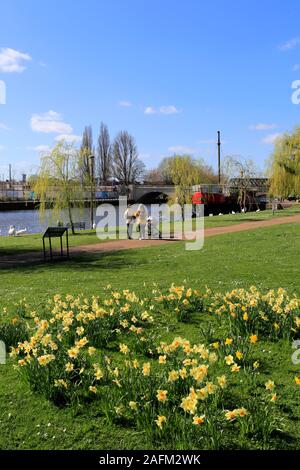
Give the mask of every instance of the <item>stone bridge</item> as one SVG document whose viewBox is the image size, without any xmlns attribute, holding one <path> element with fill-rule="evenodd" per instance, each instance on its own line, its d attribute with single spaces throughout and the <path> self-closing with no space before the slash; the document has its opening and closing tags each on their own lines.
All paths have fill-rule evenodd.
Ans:
<svg viewBox="0 0 300 470">
<path fill-rule="evenodd" d="M 129 188 L 129 196 L 128 194 L 129 199 L 135 202 L 147 203 L 151 203 L 157 202 L 157 203 L 166 201 L 170 197 L 174 196 L 175 188 L 173 185 L 159 185 L 151 184 L 153 185 L 145 184 L 140 185 L 130 185 Z"/>
</svg>

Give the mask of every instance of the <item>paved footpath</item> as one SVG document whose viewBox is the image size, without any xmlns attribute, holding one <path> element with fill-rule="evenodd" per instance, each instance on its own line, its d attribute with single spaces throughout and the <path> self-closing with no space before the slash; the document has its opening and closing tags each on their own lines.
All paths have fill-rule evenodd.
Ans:
<svg viewBox="0 0 300 470">
<path fill-rule="evenodd" d="M 167 239 L 161 240 L 128 240 L 116 240 L 80 246 L 70 248 L 70 254 L 91 253 L 118 251 L 126 249 L 135 249 L 139 248 L 173 243 L 180 240 L 171 240 Z M 268 220 L 243 222 L 239 224 L 209 228 L 205 229 L 205 239 L 206 237 L 251 230 L 277 225 L 281 225 L 293 223 L 300 223 L 300 215 L 277 217 Z M 23 265 L 35 263 L 39 263 L 44 260 L 41 252 L 36 251 L 34 252 L 28 252 L 20 254 L 5 256 L 0 257 L 0 268 L 2 268 L 19 265 Z M 189 231 L 189 235 L 193 234 Z"/>
</svg>

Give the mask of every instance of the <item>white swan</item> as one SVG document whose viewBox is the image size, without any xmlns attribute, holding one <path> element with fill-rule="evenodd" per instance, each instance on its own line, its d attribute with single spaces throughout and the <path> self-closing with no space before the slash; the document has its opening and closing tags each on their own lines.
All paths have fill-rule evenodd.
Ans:
<svg viewBox="0 0 300 470">
<path fill-rule="evenodd" d="M 8 235 L 11 236 L 15 236 L 16 234 L 15 226 L 14 225 L 10 225 L 8 232 Z"/>
<path fill-rule="evenodd" d="M 23 234 L 27 232 L 27 228 L 23 229 L 17 230 L 15 234 L 18 236 L 19 235 Z"/>
</svg>

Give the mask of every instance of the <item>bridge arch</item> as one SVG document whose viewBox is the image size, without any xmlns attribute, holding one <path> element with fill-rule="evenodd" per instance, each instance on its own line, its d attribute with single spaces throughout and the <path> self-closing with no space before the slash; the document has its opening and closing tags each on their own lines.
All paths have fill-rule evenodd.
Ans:
<svg viewBox="0 0 300 470">
<path fill-rule="evenodd" d="M 165 203 L 169 200 L 169 196 L 168 194 L 161 191 L 150 191 L 146 193 L 145 193 L 139 197 L 136 201 L 137 203 L 150 204 L 156 204 Z"/>
</svg>

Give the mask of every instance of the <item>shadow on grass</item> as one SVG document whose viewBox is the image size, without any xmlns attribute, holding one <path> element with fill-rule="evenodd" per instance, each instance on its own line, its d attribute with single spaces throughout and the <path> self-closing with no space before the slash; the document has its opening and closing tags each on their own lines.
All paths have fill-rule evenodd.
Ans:
<svg viewBox="0 0 300 470">
<path fill-rule="evenodd" d="M 34 274 L 36 272 L 45 271 L 49 272 L 54 271 L 58 268 L 62 268 L 69 271 L 70 270 L 74 271 L 78 269 L 83 270 L 90 271 L 102 269 L 107 270 L 119 269 L 125 267 L 138 264 L 135 259 L 129 260 L 136 250 L 124 250 L 118 251 L 104 251 L 96 253 L 89 253 L 71 254 L 69 259 L 65 257 L 55 257 L 51 260 L 47 259 L 46 261 L 39 259 L 35 259 L 18 262 L 13 261 L 6 265 L 0 261 L 0 272 L 5 272 L 15 271 Z"/>
</svg>

